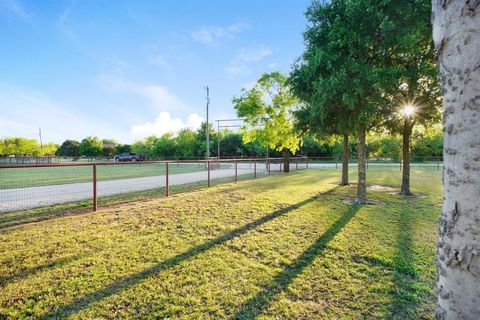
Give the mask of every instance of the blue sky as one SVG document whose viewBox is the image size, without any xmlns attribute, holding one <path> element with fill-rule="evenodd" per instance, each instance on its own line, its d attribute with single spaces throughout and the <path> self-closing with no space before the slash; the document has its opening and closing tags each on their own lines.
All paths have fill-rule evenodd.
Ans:
<svg viewBox="0 0 480 320">
<path fill-rule="evenodd" d="M 127 143 L 151 134 L 159 135 L 167 131 L 176 131 L 183 127 L 197 127 L 205 116 L 205 85 L 209 85 L 211 93 L 211 105 L 210 120 L 235 117 L 231 99 L 240 93 L 241 87 L 249 87 L 262 73 L 278 70 L 288 73 L 293 62 L 303 51 L 302 33 L 306 25 L 304 13 L 311 0 L 195 0 L 119 1 L 99 0 L 53 1 L 0 0 L 0 137 L 13 136 L 37 137 L 38 127 L 42 128 L 44 140 L 60 143 L 67 138 L 80 139 L 89 135 L 115 139 Z"/>
</svg>

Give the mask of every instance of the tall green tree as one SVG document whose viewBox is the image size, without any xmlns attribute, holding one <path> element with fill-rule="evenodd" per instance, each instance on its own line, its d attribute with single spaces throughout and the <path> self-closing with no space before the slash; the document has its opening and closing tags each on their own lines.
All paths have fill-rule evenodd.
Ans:
<svg viewBox="0 0 480 320">
<path fill-rule="evenodd" d="M 389 56 L 389 62 L 395 69 L 395 76 L 396 82 L 394 86 L 384 87 L 385 94 L 388 98 L 387 102 L 382 107 L 382 114 L 386 115 L 384 124 L 393 134 L 402 133 L 402 158 L 403 162 L 401 194 L 406 195 L 412 195 L 410 188 L 411 137 L 415 124 L 429 125 L 440 121 L 441 111 L 441 93 L 438 74 L 434 60 L 434 49 L 432 35 L 432 29 L 430 21 L 431 11 L 431 0 L 391 0 L 389 5 L 385 10 L 384 28 L 391 35 L 382 41 L 382 45 Z"/>
<path fill-rule="evenodd" d="M 102 154 L 103 145 L 101 140 L 97 137 L 93 136 L 91 136 L 84 138 L 80 143 L 79 148 L 80 154 L 84 156 L 98 156 Z"/>
<path fill-rule="evenodd" d="M 188 128 L 179 131 L 175 139 L 175 153 L 176 157 L 181 158 L 193 158 L 195 155 L 195 149 L 197 137 L 196 133 L 192 130 Z"/>
<path fill-rule="evenodd" d="M 242 94 L 238 97 L 233 97 L 233 102 L 238 116 L 245 119 L 243 129 L 243 141 L 246 143 L 253 141 L 258 141 L 263 145 L 282 153 L 284 162 L 284 172 L 288 174 L 290 165 L 290 153 L 294 153 L 298 150 L 301 143 L 301 139 L 295 129 L 293 121 L 293 113 L 299 103 L 297 99 L 293 94 L 287 84 L 287 77 L 279 72 L 271 72 L 273 73 L 263 74 L 251 90 L 242 89 Z"/>
<path fill-rule="evenodd" d="M 118 143 L 116 140 L 112 139 L 102 139 L 102 155 L 105 156 L 114 156 L 117 152 L 116 145 L 117 147 Z"/>
<path fill-rule="evenodd" d="M 174 157 L 175 155 L 175 144 L 172 133 L 169 132 L 164 134 L 161 137 L 156 140 L 154 145 L 153 146 L 153 155 L 159 157 L 166 159 L 170 159 Z"/>
<path fill-rule="evenodd" d="M 79 142 L 75 140 L 65 140 L 61 145 L 57 151 L 57 155 L 59 156 L 66 157 L 76 157 L 80 156 L 80 152 L 79 148 L 80 142 Z"/>
<path fill-rule="evenodd" d="M 394 72 L 388 63 L 388 53 L 383 50 L 382 41 L 389 36 L 383 24 L 386 18 L 384 9 L 388 6 L 388 1 L 381 2 L 368 0 L 349 1 L 345 0 L 332 0 L 331 2 L 314 1 L 307 11 L 308 26 L 304 35 L 306 46 L 304 54 L 294 67 L 291 77 L 294 89 L 306 103 L 304 113 L 307 124 L 314 124 L 327 134 L 336 133 L 344 135 L 355 131 L 358 139 L 358 174 L 357 203 L 366 203 L 366 132 L 377 125 L 381 118 L 379 107 L 384 101 L 384 87 L 392 85 Z"/>
<path fill-rule="evenodd" d="M 134 153 L 138 154 L 146 158 L 155 156 L 153 154 L 153 152 L 154 146 L 158 138 L 154 135 L 152 135 L 142 140 L 138 140 L 133 143 L 131 147 L 131 151 Z"/>
</svg>

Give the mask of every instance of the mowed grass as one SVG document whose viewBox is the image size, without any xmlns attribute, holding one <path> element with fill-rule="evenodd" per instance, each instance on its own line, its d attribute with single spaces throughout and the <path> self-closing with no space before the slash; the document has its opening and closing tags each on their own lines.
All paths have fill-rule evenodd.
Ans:
<svg viewBox="0 0 480 320">
<path fill-rule="evenodd" d="M 16 168 L 0 169 L 0 189 L 6 189 L 53 185 L 86 182 L 91 182 L 93 178 L 92 166 L 61 166 L 30 168 Z M 97 165 L 97 180 L 101 181 L 106 180 L 113 180 L 153 176 L 165 175 L 165 163 L 159 163 L 157 164 L 128 164 L 106 165 Z M 202 162 L 197 164 L 191 163 L 169 164 L 169 174 L 187 173 L 205 170 L 205 166 Z"/>
<path fill-rule="evenodd" d="M 338 187 L 339 170 L 309 170 L 223 185 L 171 197 L 131 203 L 93 213 L 62 217 L 0 231 L 0 318 L 73 318 L 77 319 L 112 318 L 252 319 L 338 319 L 434 319 L 435 245 L 442 190 L 439 171 L 430 169 L 412 169 L 412 189 L 419 193 L 418 197 L 406 198 L 378 188 L 369 191 L 369 196 L 377 205 L 356 206 L 344 201 L 355 196 L 355 187 Z M 399 169 L 373 168 L 367 172 L 370 184 L 398 187 Z"/>
</svg>

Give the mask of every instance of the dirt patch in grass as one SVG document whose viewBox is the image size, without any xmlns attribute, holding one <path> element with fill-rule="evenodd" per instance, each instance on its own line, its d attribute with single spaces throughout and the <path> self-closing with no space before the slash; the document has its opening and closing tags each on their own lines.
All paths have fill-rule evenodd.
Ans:
<svg viewBox="0 0 480 320">
<path fill-rule="evenodd" d="M 390 186 L 384 185 L 371 185 L 367 187 L 368 190 L 377 191 L 393 191 L 398 189 Z"/>
</svg>

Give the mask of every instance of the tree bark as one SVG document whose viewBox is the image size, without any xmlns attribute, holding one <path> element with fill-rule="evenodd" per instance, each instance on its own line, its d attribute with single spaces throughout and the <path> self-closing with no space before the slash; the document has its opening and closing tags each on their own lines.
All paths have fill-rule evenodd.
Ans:
<svg viewBox="0 0 480 320">
<path fill-rule="evenodd" d="M 402 181 L 400 194 L 403 195 L 409 196 L 413 195 L 410 189 L 410 140 L 414 124 L 412 120 L 406 117 L 404 121 L 403 135 L 402 158 L 403 163 L 402 172 Z"/>
<path fill-rule="evenodd" d="M 286 149 L 284 149 L 282 150 L 283 158 L 283 172 L 285 173 L 289 173 L 290 169 L 290 160 L 291 154 L 290 156 L 290 151 Z"/>
<path fill-rule="evenodd" d="M 437 245 L 437 281 L 438 303 L 436 315 L 438 319 L 480 319 L 480 164 L 480 5 L 479 1 L 452 0 L 450 1 L 433 1 L 433 37 L 437 53 L 437 60 L 441 75 L 444 98 L 444 200 L 439 231 L 440 235 Z"/>
<path fill-rule="evenodd" d="M 349 168 L 349 138 L 348 134 L 344 134 L 343 137 L 343 145 L 342 166 L 342 178 L 341 185 L 349 185 L 349 176 L 348 172 Z"/>
<path fill-rule="evenodd" d="M 356 203 L 361 204 L 367 204 L 366 191 L 366 156 L 365 129 L 360 129 L 358 132 L 358 175 L 357 196 Z"/>
</svg>

